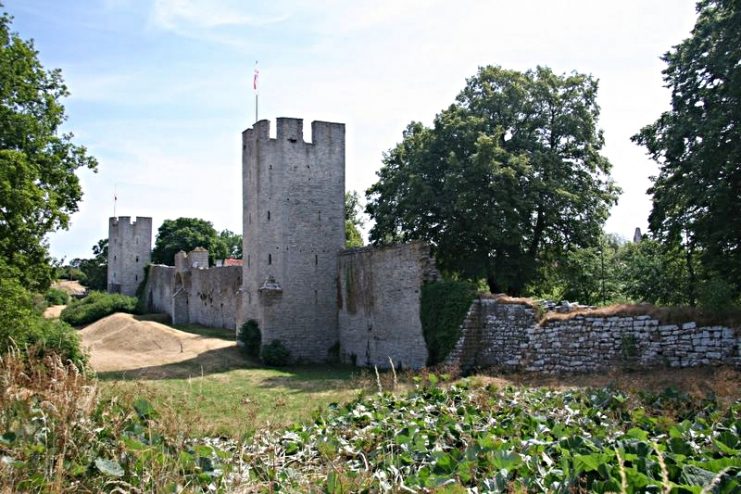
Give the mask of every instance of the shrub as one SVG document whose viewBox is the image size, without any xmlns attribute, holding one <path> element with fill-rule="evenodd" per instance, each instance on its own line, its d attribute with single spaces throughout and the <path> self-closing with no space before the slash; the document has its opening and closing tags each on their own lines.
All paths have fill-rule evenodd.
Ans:
<svg viewBox="0 0 741 494">
<path fill-rule="evenodd" d="M 737 303 L 735 299 L 735 290 L 732 284 L 725 280 L 717 277 L 713 277 L 703 283 L 700 287 L 698 301 L 701 308 L 714 312 L 726 312 L 736 307 Z"/>
<path fill-rule="evenodd" d="M 46 302 L 50 305 L 65 305 L 69 303 L 70 297 L 68 293 L 62 290 L 55 288 L 51 288 L 45 293 L 45 298 Z"/>
<path fill-rule="evenodd" d="M 275 339 L 269 344 L 262 346 L 261 353 L 261 359 L 266 365 L 278 367 L 285 366 L 290 363 L 290 351 L 285 347 L 281 341 Z"/>
<path fill-rule="evenodd" d="M 65 361 L 70 360 L 81 368 L 87 359 L 81 349 L 78 335 L 76 331 L 68 325 L 60 321 L 45 319 L 36 312 L 33 303 L 33 298 L 29 292 L 22 287 L 18 281 L 11 279 L 0 279 L 0 354 L 4 354 L 13 348 L 33 348 L 34 354 L 40 356 L 56 352 Z"/>
<path fill-rule="evenodd" d="M 453 348 L 460 336 L 460 327 L 471 304 L 477 293 L 476 285 L 470 282 L 462 281 L 443 281 L 423 286 L 421 298 L 421 319 L 423 331 L 429 355 L 428 363 L 432 365 L 442 362 L 448 355 Z"/>
<path fill-rule="evenodd" d="M 79 301 L 73 302 L 63 310 L 60 317 L 65 322 L 74 326 L 79 326 L 89 324 L 116 312 L 136 313 L 137 298 L 118 294 L 111 294 L 100 292 L 93 292 Z"/>
<path fill-rule="evenodd" d="M 250 356 L 258 358 L 259 357 L 262 344 L 262 336 L 257 321 L 250 319 L 243 324 L 239 331 L 238 338 L 242 345 L 245 352 Z"/>
</svg>

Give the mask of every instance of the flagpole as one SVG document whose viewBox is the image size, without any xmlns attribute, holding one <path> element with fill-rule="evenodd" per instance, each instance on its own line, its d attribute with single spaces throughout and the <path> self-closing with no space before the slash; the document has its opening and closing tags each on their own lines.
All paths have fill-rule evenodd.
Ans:
<svg viewBox="0 0 741 494">
<path fill-rule="evenodd" d="M 117 187 L 114 183 L 114 201 L 113 216 L 114 218 L 118 216 L 116 216 L 117 196 Z"/>
<path fill-rule="evenodd" d="M 258 61 L 256 60 L 255 62 L 253 78 L 253 89 L 255 93 L 255 123 L 259 120 L 258 112 L 259 104 L 258 79 L 259 74 L 258 65 Z"/>
</svg>

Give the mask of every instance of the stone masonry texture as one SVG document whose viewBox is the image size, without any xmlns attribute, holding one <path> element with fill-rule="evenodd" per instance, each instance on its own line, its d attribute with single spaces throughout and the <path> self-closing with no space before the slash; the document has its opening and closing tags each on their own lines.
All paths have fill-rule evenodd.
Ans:
<svg viewBox="0 0 741 494">
<path fill-rule="evenodd" d="M 107 279 L 108 292 L 134 296 L 139 285 L 143 279 L 145 266 L 150 262 L 151 256 L 152 218 L 146 217 L 133 218 L 125 216 L 109 218 L 108 268 Z"/>
<path fill-rule="evenodd" d="M 339 316 L 341 361 L 363 366 L 389 367 L 391 358 L 397 368 L 420 368 L 425 366 L 428 355 L 420 319 L 420 291 L 423 283 L 435 280 L 438 276 L 427 245 L 420 242 L 378 248 L 367 247 L 343 251 L 338 258 L 339 291 L 337 297 Z"/>
<path fill-rule="evenodd" d="M 295 360 L 313 362 L 326 361 L 339 339 L 337 317 L 337 253 L 344 247 L 345 124 L 322 122 L 312 122 L 312 142 L 304 142 L 302 119 L 278 118 L 276 138 L 270 138 L 270 121 L 260 121 L 243 133 L 243 271 L 244 318 L 257 320 L 264 344 L 278 339 L 288 349 Z"/>
<path fill-rule="evenodd" d="M 595 372 L 619 367 L 638 368 L 665 366 L 679 368 L 706 365 L 724 365 L 741 366 L 741 340 L 736 329 L 720 326 L 700 326 L 693 322 L 678 324 L 663 324 L 647 315 L 620 317 L 597 317 L 577 315 L 569 319 L 549 321 L 541 325 L 537 323 L 534 309 L 526 305 L 500 303 L 493 299 L 481 298 L 472 303 L 461 329 L 461 336 L 446 362 L 468 370 L 480 367 L 495 367 L 507 370 L 551 374 Z"/>
<path fill-rule="evenodd" d="M 209 327 L 236 329 L 236 318 L 240 311 L 241 301 L 242 269 L 238 266 L 204 268 L 192 267 L 203 262 L 203 252 L 207 260 L 208 251 L 194 251 L 195 255 L 177 254 L 176 259 L 178 266 L 151 265 L 143 295 L 149 311 L 169 314 L 173 324 L 197 324 Z"/>
</svg>

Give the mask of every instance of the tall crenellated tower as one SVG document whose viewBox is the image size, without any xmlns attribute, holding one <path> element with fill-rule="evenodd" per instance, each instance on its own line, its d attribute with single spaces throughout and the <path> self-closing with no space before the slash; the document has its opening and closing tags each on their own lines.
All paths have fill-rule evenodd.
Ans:
<svg viewBox="0 0 741 494">
<path fill-rule="evenodd" d="M 312 143 L 304 142 L 302 119 L 277 118 L 277 138 L 270 139 L 270 122 L 264 119 L 243 132 L 243 281 L 244 303 L 243 319 L 255 319 L 260 326 L 264 345 L 276 339 L 282 342 L 297 360 L 318 362 L 327 360 L 330 348 L 338 342 L 337 303 L 337 252 L 344 247 L 345 124 L 312 121 Z"/>
<path fill-rule="evenodd" d="M 132 219 L 127 216 L 109 218 L 108 267 L 107 279 L 108 293 L 118 293 L 133 296 L 144 275 L 144 267 L 151 261 L 152 217 L 140 217 Z"/>
</svg>

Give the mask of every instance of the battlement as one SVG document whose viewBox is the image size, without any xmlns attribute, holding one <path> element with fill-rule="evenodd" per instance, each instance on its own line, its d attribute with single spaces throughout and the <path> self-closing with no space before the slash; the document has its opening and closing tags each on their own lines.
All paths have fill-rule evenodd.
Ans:
<svg viewBox="0 0 741 494">
<path fill-rule="evenodd" d="M 146 228 L 148 227 L 151 232 L 152 218 L 150 217 L 139 217 L 121 216 L 117 217 L 109 217 L 109 227 L 115 227 L 113 228 L 131 226 L 136 229 L 137 227 L 141 228 L 142 227 Z"/>
<path fill-rule="evenodd" d="M 307 145 L 321 145 L 330 144 L 339 137 L 344 140 L 345 130 L 345 125 L 341 123 L 337 123 L 320 121 L 313 121 L 311 125 L 312 133 L 312 142 L 305 142 L 303 132 L 303 119 L 296 118 L 278 117 L 276 123 L 276 138 L 270 138 L 270 120 L 261 120 L 255 123 L 252 128 L 246 129 L 243 133 L 243 144 L 252 143 L 259 141 L 263 141 L 301 143 Z"/>
</svg>

